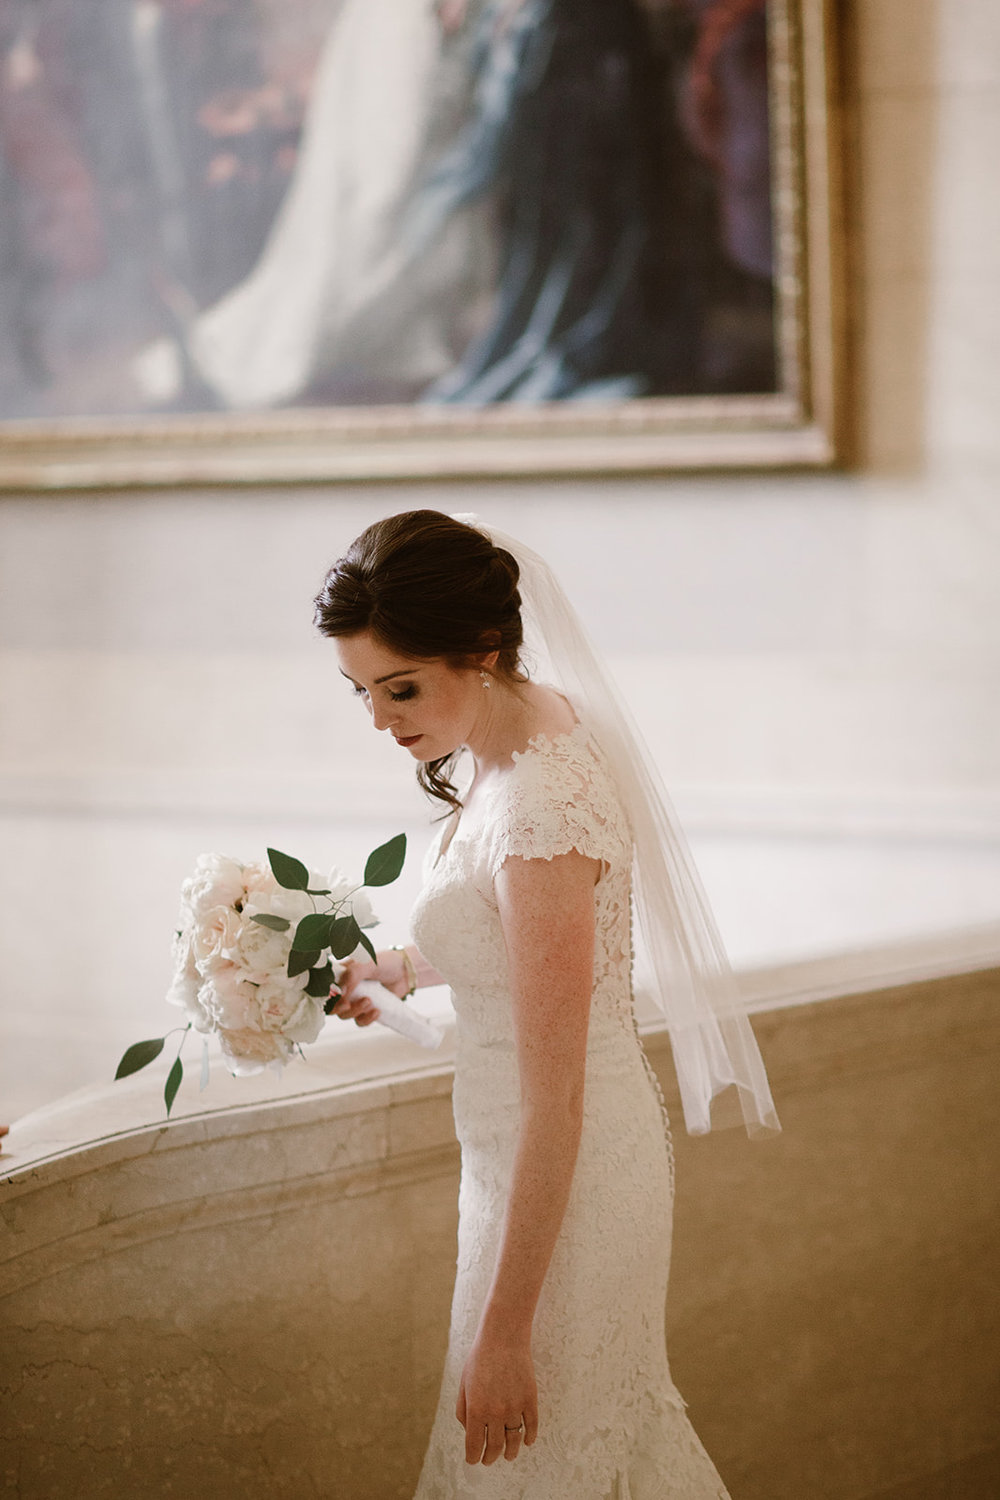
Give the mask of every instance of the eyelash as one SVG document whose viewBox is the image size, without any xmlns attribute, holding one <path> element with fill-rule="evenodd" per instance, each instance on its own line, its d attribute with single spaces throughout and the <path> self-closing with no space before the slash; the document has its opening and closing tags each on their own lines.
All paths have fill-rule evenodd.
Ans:
<svg viewBox="0 0 1000 1500">
<path fill-rule="evenodd" d="M 394 692 L 390 689 L 387 689 L 388 696 L 394 702 L 399 702 L 411 699 L 416 696 L 416 689 L 415 685 L 411 683 L 400 692 Z M 366 690 L 359 686 L 353 686 L 352 691 L 355 696 L 367 696 Z"/>
</svg>

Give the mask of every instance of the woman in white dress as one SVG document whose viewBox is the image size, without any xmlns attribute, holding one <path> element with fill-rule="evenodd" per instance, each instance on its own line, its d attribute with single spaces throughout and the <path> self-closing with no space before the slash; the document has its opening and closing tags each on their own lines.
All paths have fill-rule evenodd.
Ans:
<svg viewBox="0 0 1000 1500">
<path fill-rule="evenodd" d="M 636 815 L 611 728 L 585 692 L 575 702 L 524 673 L 520 563 L 479 528 L 424 510 L 390 518 L 369 528 L 330 571 L 316 603 L 317 624 L 336 644 L 340 670 L 364 701 L 376 728 L 388 730 L 417 763 L 420 782 L 449 807 L 413 917 L 414 945 L 351 964 L 336 1013 L 364 1025 L 378 1016 L 356 985 L 374 977 L 401 996 L 421 984 L 451 984 L 457 1017 L 454 1111 L 462 1153 L 458 1263 L 446 1370 L 416 1500 L 567 1500 L 719 1500 L 727 1491 L 692 1429 L 669 1372 L 664 1341 L 664 1311 L 671 1231 L 672 1159 L 663 1101 L 635 1030 L 632 1001 L 630 900 Z M 748 1027 L 740 1036 L 760 1069 L 748 1085 L 736 1060 L 729 1073 L 761 1125 L 777 1125 Z M 462 746 L 471 751 L 472 775 L 460 798 L 449 776 Z"/>
</svg>

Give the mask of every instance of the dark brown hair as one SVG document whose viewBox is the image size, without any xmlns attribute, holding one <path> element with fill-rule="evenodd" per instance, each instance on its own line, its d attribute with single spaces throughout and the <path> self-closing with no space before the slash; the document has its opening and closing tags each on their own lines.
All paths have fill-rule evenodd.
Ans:
<svg viewBox="0 0 1000 1500">
<path fill-rule="evenodd" d="M 323 634 L 334 639 L 370 631 L 381 643 L 407 657 L 419 660 L 442 659 L 455 667 L 473 666 L 476 658 L 495 649 L 500 653 L 493 673 L 512 682 L 527 681 L 519 656 L 523 638 L 518 588 L 519 568 L 512 555 L 473 527 L 433 510 L 400 513 L 369 526 L 330 569 L 315 600 L 314 622 Z M 418 767 L 418 781 L 430 795 L 457 809 L 461 804 L 450 778 L 457 752 Z"/>
</svg>

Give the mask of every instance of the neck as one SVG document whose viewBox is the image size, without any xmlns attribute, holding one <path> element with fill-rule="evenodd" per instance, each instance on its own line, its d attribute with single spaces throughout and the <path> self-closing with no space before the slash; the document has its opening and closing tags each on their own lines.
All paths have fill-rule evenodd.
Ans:
<svg viewBox="0 0 1000 1500">
<path fill-rule="evenodd" d="M 537 684 L 508 683 L 493 677 L 489 689 L 484 689 L 482 709 L 466 742 L 475 762 L 476 775 L 509 766 L 514 751 L 522 750 L 535 729 Z"/>
</svg>

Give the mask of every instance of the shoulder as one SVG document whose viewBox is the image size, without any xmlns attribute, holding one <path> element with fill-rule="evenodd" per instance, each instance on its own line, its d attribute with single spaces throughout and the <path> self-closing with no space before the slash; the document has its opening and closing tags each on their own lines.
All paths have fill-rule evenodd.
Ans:
<svg viewBox="0 0 1000 1500">
<path fill-rule="evenodd" d="M 493 873 L 511 856 L 549 859 L 574 850 L 607 863 L 631 858 L 631 836 L 621 798 L 602 753 L 587 730 L 579 723 L 573 729 L 553 736 L 535 735 L 524 752 L 515 753 L 511 767 L 498 777 L 492 794 L 489 821 Z"/>
</svg>

